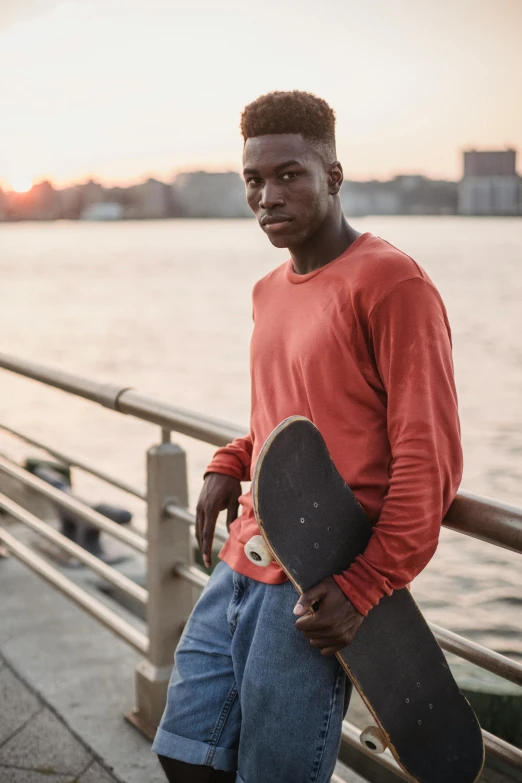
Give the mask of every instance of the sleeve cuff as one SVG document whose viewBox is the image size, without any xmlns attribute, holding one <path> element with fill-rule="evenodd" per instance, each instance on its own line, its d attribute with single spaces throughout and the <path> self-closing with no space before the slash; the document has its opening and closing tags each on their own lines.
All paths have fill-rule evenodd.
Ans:
<svg viewBox="0 0 522 783">
<path fill-rule="evenodd" d="M 218 451 L 207 467 L 204 476 L 205 476 L 209 473 L 219 473 L 224 475 L 228 475 L 241 481 L 246 480 L 244 477 L 245 467 L 239 458 L 232 454 L 220 454 Z"/>
<path fill-rule="evenodd" d="M 334 580 L 358 611 L 365 617 L 373 607 L 377 605 L 381 598 L 385 595 L 390 595 L 393 591 L 387 580 L 383 578 L 380 583 L 375 580 L 363 558 L 359 556 L 348 570 L 340 574 L 333 576 Z"/>
</svg>

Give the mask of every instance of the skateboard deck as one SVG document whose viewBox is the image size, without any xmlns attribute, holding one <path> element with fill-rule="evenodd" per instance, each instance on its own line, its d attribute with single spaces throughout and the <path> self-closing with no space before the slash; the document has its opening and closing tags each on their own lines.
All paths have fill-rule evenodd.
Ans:
<svg viewBox="0 0 522 783">
<path fill-rule="evenodd" d="M 342 666 L 363 698 L 379 727 L 375 740 L 368 734 L 362 738 L 370 749 L 379 751 L 379 736 L 390 749 L 400 766 L 418 783 L 473 783 L 479 778 L 484 762 L 484 750 L 481 731 L 475 714 L 454 680 L 444 656 L 408 589 L 404 588 L 381 599 L 364 620 L 351 644 L 336 654 Z M 257 460 L 252 486 L 255 515 L 268 550 L 254 544 L 247 553 L 252 561 L 264 566 L 273 558 L 279 563 L 300 594 L 329 576 L 346 570 L 357 556 L 363 552 L 372 534 L 372 526 L 361 506 L 334 466 L 321 434 L 307 418 L 294 416 L 282 422 L 267 439 Z"/>
</svg>

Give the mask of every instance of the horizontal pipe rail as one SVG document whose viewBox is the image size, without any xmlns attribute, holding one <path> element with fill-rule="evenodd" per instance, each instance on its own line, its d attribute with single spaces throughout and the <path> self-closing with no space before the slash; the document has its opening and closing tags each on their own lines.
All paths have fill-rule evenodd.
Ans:
<svg viewBox="0 0 522 783">
<path fill-rule="evenodd" d="M 487 731 L 482 730 L 482 733 L 486 750 L 490 755 L 500 760 L 517 769 L 522 770 L 522 750 L 508 743 Z"/>
<path fill-rule="evenodd" d="M 18 480 L 38 493 L 48 498 L 61 507 L 66 509 L 95 527 L 111 535 L 139 552 L 146 553 L 147 549 L 147 540 L 142 536 L 121 526 L 82 503 L 73 497 L 53 487 L 41 479 L 8 460 L 0 456 L 0 471 Z"/>
<path fill-rule="evenodd" d="M 0 428 L 27 443 L 45 451 L 67 466 L 75 467 L 102 480 L 103 481 L 120 489 L 127 493 L 135 496 L 142 500 L 146 500 L 146 494 L 142 491 L 102 471 L 82 460 L 65 454 L 19 431 L 0 423 Z"/>
<path fill-rule="evenodd" d="M 19 541 L 4 529 L 0 527 L 0 540 L 4 542 L 11 554 L 22 562 L 82 608 L 139 652 L 146 655 L 148 650 L 148 638 L 129 623 L 63 575 L 30 549 Z"/>
<path fill-rule="evenodd" d="M 202 416 L 135 392 L 128 387 L 94 382 L 72 374 L 52 369 L 45 366 L 0 353 L 0 368 L 95 402 L 112 409 L 160 425 L 163 429 L 176 431 L 219 447 L 245 433 L 247 429 L 208 417 Z M 522 553 L 522 509 L 461 491 L 457 496 L 443 523 L 446 527 L 490 543 L 511 549 Z"/>
<path fill-rule="evenodd" d="M 429 623 L 430 627 L 439 644 L 443 649 L 469 661 L 476 665 L 518 685 L 522 685 L 522 664 L 439 626 Z"/>
<path fill-rule="evenodd" d="M 165 509 L 166 513 L 172 518 L 183 522 L 191 526 L 195 526 L 196 516 L 187 510 L 173 503 L 168 503 Z M 222 525 L 217 523 L 215 530 L 215 538 L 222 542 L 226 541 L 228 537 L 228 530 Z"/>
<path fill-rule="evenodd" d="M 517 552 L 522 554 L 522 508 L 515 507 L 498 501 L 461 491 L 454 500 L 443 522 L 445 527 L 489 543 Z"/>
<path fill-rule="evenodd" d="M 218 446 L 224 446 L 236 437 L 243 437 L 248 430 L 206 416 L 198 415 L 183 409 L 127 389 L 119 397 L 117 410 L 122 413 L 128 414 L 158 425 L 165 429 L 173 430 L 184 435 Z"/>
<path fill-rule="evenodd" d="M 505 548 L 522 552 L 522 509 L 480 498 L 469 493 L 461 492 L 454 503 L 443 523 L 445 527 Z M 482 519 L 481 527 L 476 530 L 472 530 L 471 519 L 475 513 L 474 509 L 478 509 L 477 513 L 484 514 L 485 512 L 482 506 L 482 499 L 485 507 L 492 507 L 501 506 L 502 516 L 497 519 L 492 513 L 492 526 L 488 526 Z M 195 516 L 187 510 L 170 502 L 165 508 L 168 515 L 188 524 L 195 524 Z M 459 516 L 453 508 L 458 503 L 466 509 L 461 521 Z M 216 530 L 221 533 L 226 529 L 217 526 Z M 225 531 L 225 537 L 229 534 Z"/>
<path fill-rule="evenodd" d="M 173 503 L 168 503 L 165 508 L 165 511 L 168 516 L 189 525 L 194 525 L 196 520 L 195 515 L 191 513 L 188 509 L 177 505 Z"/>
<path fill-rule="evenodd" d="M 184 564 L 176 564 L 173 570 L 174 574 L 184 579 L 193 585 L 200 588 L 204 588 L 207 584 L 210 577 L 202 571 L 196 567 Z"/>
<path fill-rule="evenodd" d="M 67 552 L 109 582 L 145 606 L 148 600 L 148 593 L 145 589 L 74 542 L 5 496 L 0 493 L 0 507 L 6 510 L 9 514 L 52 543 Z"/>
<path fill-rule="evenodd" d="M 142 395 L 125 386 L 98 383 L 69 373 L 49 368 L 39 364 L 0 353 L 0 368 L 4 369 L 99 404 L 122 413 L 132 415 L 140 419 L 160 425 L 164 429 L 172 430 L 218 446 L 226 445 L 233 438 L 244 435 L 247 430 L 209 417 L 198 415 L 148 396 Z"/>
</svg>

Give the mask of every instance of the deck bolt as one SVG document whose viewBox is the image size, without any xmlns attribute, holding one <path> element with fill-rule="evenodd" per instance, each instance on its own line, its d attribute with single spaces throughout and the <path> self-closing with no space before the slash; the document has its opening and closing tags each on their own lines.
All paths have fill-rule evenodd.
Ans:
<svg viewBox="0 0 522 783">
<path fill-rule="evenodd" d="M 314 507 L 316 508 L 318 507 L 318 503 L 316 502 L 314 502 Z"/>
<path fill-rule="evenodd" d="M 300 519 L 301 524 L 303 524 L 305 521 L 305 519 L 303 518 Z"/>
<path fill-rule="evenodd" d="M 315 543 L 314 546 L 314 548 L 318 549 L 319 548 L 319 544 L 317 543 Z"/>
<path fill-rule="evenodd" d="M 421 720 L 418 720 L 418 724 L 419 726 L 423 723 L 422 722 Z"/>
<path fill-rule="evenodd" d="M 409 700 L 410 702 L 409 698 L 406 698 L 406 704 L 409 704 Z"/>
</svg>

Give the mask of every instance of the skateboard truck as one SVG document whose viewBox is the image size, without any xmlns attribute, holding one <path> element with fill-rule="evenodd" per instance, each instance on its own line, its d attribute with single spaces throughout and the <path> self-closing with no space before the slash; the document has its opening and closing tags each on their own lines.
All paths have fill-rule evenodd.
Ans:
<svg viewBox="0 0 522 783">
<path fill-rule="evenodd" d="M 383 753 L 387 748 L 388 744 L 384 734 L 379 727 L 373 725 L 365 728 L 360 735 L 360 741 L 362 745 L 374 753 L 379 754 Z"/>
<path fill-rule="evenodd" d="M 255 535 L 245 544 L 244 549 L 247 558 L 254 564 L 260 567 L 265 567 L 275 560 L 261 535 Z"/>
</svg>

